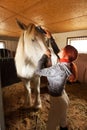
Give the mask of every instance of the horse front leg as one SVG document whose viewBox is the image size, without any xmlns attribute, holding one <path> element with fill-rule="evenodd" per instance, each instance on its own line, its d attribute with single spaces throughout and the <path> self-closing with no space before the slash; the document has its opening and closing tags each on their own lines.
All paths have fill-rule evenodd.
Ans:
<svg viewBox="0 0 87 130">
<path fill-rule="evenodd" d="M 25 88 L 26 91 L 25 96 L 24 106 L 27 107 L 31 107 L 32 105 L 31 92 L 30 80 L 25 80 L 27 79 L 23 80 L 23 81 Z"/>
<path fill-rule="evenodd" d="M 40 93 L 40 77 L 36 76 L 38 77 L 34 77 L 33 80 L 34 91 L 35 97 L 34 106 L 36 109 L 40 109 L 42 107 Z"/>
</svg>

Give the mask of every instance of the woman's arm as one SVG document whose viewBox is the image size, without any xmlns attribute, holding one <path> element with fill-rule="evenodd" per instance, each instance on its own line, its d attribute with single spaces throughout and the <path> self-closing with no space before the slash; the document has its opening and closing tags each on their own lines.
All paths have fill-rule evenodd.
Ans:
<svg viewBox="0 0 87 130">
<path fill-rule="evenodd" d="M 55 41 L 53 37 L 50 32 L 46 31 L 46 34 L 45 34 L 48 39 L 47 42 L 50 43 L 54 52 L 57 56 L 58 58 L 58 54 L 60 50 Z"/>
<path fill-rule="evenodd" d="M 36 68 L 38 69 L 36 69 L 35 74 L 39 75 L 40 76 L 50 77 L 56 75 L 56 69 L 55 71 L 54 66 L 52 66 L 47 68 L 41 69 Z"/>
<path fill-rule="evenodd" d="M 50 76 L 52 76 L 55 70 L 53 70 L 54 67 L 53 66 L 51 67 L 45 68 L 47 64 L 48 60 L 49 57 L 50 59 L 51 54 L 52 53 L 48 52 L 48 49 L 47 51 L 42 57 L 39 61 L 38 64 L 37 68 L 35 72 L 35 74 L 37 74 L 41 76 L 47 76 L 45 77 Z"/>
</svg>

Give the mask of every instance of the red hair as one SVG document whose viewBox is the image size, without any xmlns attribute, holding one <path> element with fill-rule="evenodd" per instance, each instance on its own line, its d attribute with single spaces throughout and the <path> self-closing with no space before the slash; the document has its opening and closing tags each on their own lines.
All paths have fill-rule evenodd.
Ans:
<svg viewBox="0 0 87 130">
<path fill-rule="evenodd" d="M 75 82 L 76 81 L 78 76 L 76 75 L 78 75 L 77 68 L 76 64 L 72 62 L 77 59 L 78 53 L 77 49 L 74 47 L 70 45 L 66 45 L 68 46 L 65 46 L 64 51 L 65 53 L 68 57 L 68 59 L 70 63 L 70 70 L 72 74 L 69 78 L 70 83 L 71 82 Z"/>
<path fill-rule="evenodd" d="M 77 57 L 78 56 L 78 52 L 76 48 L 70 45 L 68 45 L 64 47 L 64 52 L 67 54 L 69 62 L 70 62 L 74 61 Z"/>
<path fill-rule="evenodd" d="M 73 82 L 77 81 L 78 76 L 78 72 L 76 64 L 72 62 L 70 65 L 70 70 L 72 74 L 69 78 L 70 83 L 71 82 Z"/>
</svg>

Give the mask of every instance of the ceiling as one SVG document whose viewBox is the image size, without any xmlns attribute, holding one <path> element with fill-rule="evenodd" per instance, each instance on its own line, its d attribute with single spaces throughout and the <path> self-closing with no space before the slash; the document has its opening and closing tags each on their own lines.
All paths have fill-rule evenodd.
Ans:
<svg viewBox="0 0 87 130">
<path fill-rule="evenodd" d="M 21 30 L 18 26 L 16 22 L 16 18 L 26 24 L 33 23 L 40 25 L 48 30 L 52 33 L 59 33 L 71 31 L 78 30 L 86 30 L 87 28 L 87 0 L 0 0 L 0 36 L 11 36 L 16 37 L 20 36 Z"/>
</svg>

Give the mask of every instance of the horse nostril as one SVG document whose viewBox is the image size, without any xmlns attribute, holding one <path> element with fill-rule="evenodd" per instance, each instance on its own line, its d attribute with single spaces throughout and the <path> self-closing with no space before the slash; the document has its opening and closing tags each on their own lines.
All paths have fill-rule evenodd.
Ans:
<svg viewBox="0 0 87 130">
<path fill-rule="evenodd" d="M 34 40 L 36 39 L 32 39 L 32 42 L 36 41 Z"/>
</svg>

